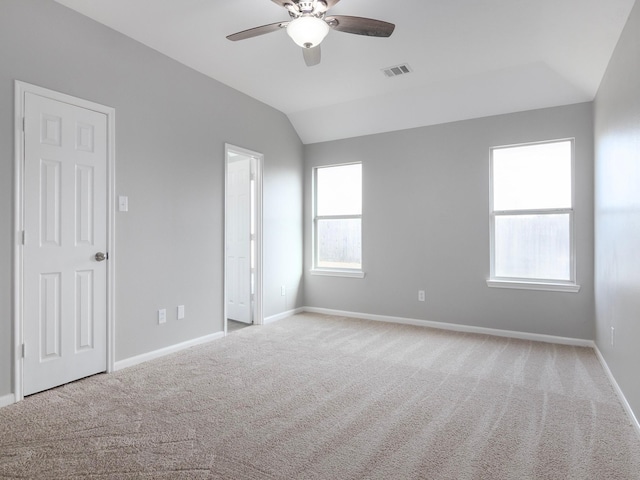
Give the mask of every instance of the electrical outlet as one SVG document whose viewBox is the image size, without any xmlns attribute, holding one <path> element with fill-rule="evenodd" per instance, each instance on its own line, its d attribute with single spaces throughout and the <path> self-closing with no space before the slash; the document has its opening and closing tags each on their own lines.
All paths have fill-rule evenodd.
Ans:
<svg viewBox="0 0 640 480">
<path fill-rule="evenodd" d="M 158 312 L 158 324 L 162 324 L 166 323 L 166 309 L 159 309 Z"/>
<path fill-rule="evenodd" d="M 185 309 L 184 305 L 179 305 L 177 308 L 177 319 L 180 320 L 185 318 Z"/>
<path fill-rule="evenodd" d="M 611 328 L 610 337 L 610 342 L 612 347 L 616 346 L 615 345 L 615 327 L 612 326 Z"/>
<path fill-rule="evenodd" d="M 281 296 L 285 296 L 286 294 L 286 290 L 285 286 L 281 286 Z"/>
<path fill-rule="evenodd" d="M 425 302 L 425 291 L 423 290 L 419 290 L 418 293 L 418 301 L 423 302 Z"/>
</svg>

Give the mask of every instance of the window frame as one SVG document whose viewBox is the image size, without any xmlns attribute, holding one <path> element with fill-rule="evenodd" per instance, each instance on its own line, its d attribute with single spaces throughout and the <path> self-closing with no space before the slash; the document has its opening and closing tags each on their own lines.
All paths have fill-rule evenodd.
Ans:
<svg viewBox="0 0 640 480">
<path fill-rule="evenodd" d="M 360 268 L 342 268 L 318 267 L 318 257 L 319 253 L 318 242 L 318 221 L 323 220 L 356 219 L 360 220 L 361 236 L 362 241 L 362 216 L 363 205 L 360 214 L 346 215 L 317 215 L 318 199 L 318 177 L 317 172 L 319 169 L 352 165 L 360 165 L 362 170 L 363 162 L 349 162 L 314 166 L 312 169 L 312 232 L 312 267 L 310 273 L 314 275 L 359 278 L 364 278 L 365 274 L 363 270 L 363 249 L 361 244 L 361 259 Z M 361 183 L 362 181 L 362 172 L 361 174 Z"/>
<path fill-rule="evenodd" d="M 575 293 L 579 292 L 581 286 L 577 284 L 575 221 L 575 138 L 562 138 L 556 139 L 491 147 L 490 152 L 489 213 L 490 231 L 490 275 L 486 282 L 489 287 L 566 292 Z M 570 181 L 571 195 L 570 193 L 571 205 L 567 208 L 554 208 L 503 210 L 495 211 L 494 206 L 494 151 L 504 149 L 557 143 L 570 142 L 571 148 L 571 155 L 570 164 L 571 168 Z M 495 275 L 495 236 L 496 218 L 502 216 L 545 215 L 569 215 L 570 280 L 535 278 L 507 277 L 499 277 Z"/>
</svg>

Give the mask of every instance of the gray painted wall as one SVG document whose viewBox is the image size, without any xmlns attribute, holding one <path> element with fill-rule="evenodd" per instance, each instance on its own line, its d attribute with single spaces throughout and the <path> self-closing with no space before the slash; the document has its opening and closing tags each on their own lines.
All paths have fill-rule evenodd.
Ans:
<svg viewBox="0 0 640 480">
<path fill-rule="evenodd" d="M 202 75 L 130 39 L 49 0 L 1 0 L 0 11 L 0 397 L 12 392 L 12 308 L 11 304 L 13 215 L 13 137 L 14 79 L 21 80 L 116 108 L 116 195 L 129 195 L 130 212 L 116 214 L 117 251 L 113 260 L 117 267 L 116 310 L 116 360 L 120 360 L 223 330 L 223 202 L 224 142 L 228 142 L 265 154 L 264 195 L 265 301 L 266 317 L 301 306 L 302 264 L 302 143 L 284 114 Z M 158 327 L 156 310 L 162 307 L 168 308 L 168 323 Z M 186 305 L 186 319 L 178 323 L 174 311 L 178 304 Z M 287 285 L 288 296 L 280 297 L 280 285 Z"/>
<path fill-rule="evenodd" d="M 586 339 L 593 339 L 593 142 L 592 103 L 575 105 L 486 118 L 305 146 L 306 175 L 305 214 L 305 305 L 333 309 Z M 575 220 L 577 240 L 577 279 L 582 288 L 578 294 L 489 288 L 485 283 L 489 273 L 489 147 L 568 137 L 576 138 L 576 197 Z M 311 169 L 315 166 L 355 161 L 363 162 L 363 268 L 367 276 L 363 279 L 313 276 L 309 274 L 311 263 Z M 426 303 L 417 302 L 418 289 L 426 290 Z"/>
<path fill-rule="evenodd" d="M 640 362 L 640 247 L 640 4 L 636 2 L 610 63 L 596 98 L 594 112 L 596 153 L 595 158 L 596 185 L 595 206 L 596 228 L 596 272 L 595 287 L 596 321 L 596 342 L 637 417 L 640 418 L 640 384 L 638 373 Z M 611 346 L 610 337 L 611 326 L 615 328 L 615 345 Z"/>
</svg>

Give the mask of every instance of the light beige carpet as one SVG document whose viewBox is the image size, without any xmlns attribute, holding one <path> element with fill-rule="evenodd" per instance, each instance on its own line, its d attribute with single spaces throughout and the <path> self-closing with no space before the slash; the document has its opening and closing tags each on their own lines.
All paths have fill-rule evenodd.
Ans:
<svg viewBox="0 0 640 480">
<path fill-rule="evenodd" d="M 640 479 L 640 443 L 592 350 L 587 349 L 316 315 L 303 314 L 267 326 L 244 329 L 218 341 L 108 375 L 100 375 L 27 398 L 22 402 L 0 410 L 0 478 L 239 479 Z"/>
</svg>

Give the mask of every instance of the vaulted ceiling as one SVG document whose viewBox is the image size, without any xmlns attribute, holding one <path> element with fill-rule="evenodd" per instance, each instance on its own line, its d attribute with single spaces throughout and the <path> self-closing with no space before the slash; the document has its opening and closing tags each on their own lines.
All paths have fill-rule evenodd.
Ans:
<svg viewBox="0 0 640 480">
<path fill-rule="evenodd" d="M 322 63 L 312 67 L 305 66 L 301 51 L 283 30 L 236 42 L 225 39 L 229 34 L 265 24 L 290 20 L 287 11 L 270 0 L 55 0 L 194 69 L 286 113 L 304 144 L 461 120 L 593 100 L 609 60 L 635 0 L 340 0 L 329 14 L 368 17 L 394 23 L 397 27 L 390 38 L 376 38 L 331 31 L 322 44 Z M 388 78 L 382 69 L 407 63 L 412 73 Z"/>
</svg>

